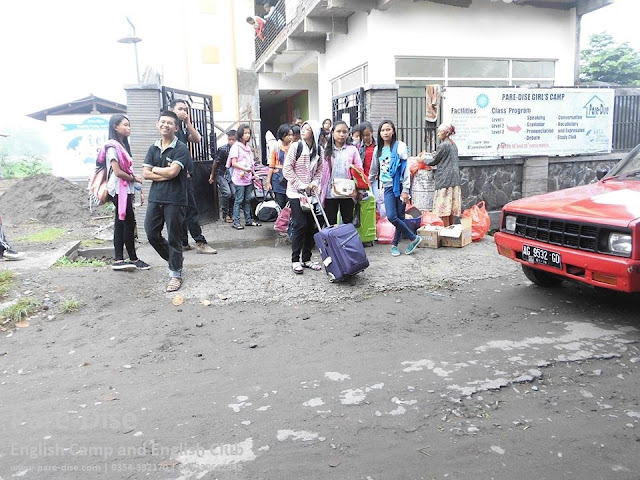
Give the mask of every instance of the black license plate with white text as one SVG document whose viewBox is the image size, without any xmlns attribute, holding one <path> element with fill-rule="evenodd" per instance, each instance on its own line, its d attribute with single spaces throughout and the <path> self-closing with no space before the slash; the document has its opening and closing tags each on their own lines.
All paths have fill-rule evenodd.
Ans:
<svg viewBox="0 0 640 480">
<path fill-rule="evenodd" d="M 531 263 L 544 265 L 559 269 L 562 269 L 562 264 L 561 255 L 558 253 L 549 251 L 541 248 L 528 245 L 523 245 L 522 252 L 522 260 Z"/>
</svg>

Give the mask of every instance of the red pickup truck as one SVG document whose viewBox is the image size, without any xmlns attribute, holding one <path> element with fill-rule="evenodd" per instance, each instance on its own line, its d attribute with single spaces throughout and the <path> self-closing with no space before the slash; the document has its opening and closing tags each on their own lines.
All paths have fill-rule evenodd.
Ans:
<svg viewBox="0 0 640 480">
<path fill-rule="evenodd" d="M 624 292 L 640 292 L 640 144 L 610 171 L 598 170 L 596 183 L 517 200 L 503 206 L 500 230 L 494 237 L 499 254 L 521 263 L 525 276 L 535 284 L 543 286 L 553 286 L 565 279 Z"/>
</svg>

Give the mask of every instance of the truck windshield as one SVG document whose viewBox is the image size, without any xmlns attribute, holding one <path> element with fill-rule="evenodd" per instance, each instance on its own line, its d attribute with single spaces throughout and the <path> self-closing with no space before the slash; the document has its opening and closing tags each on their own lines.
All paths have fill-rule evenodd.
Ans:
<svg viewBox="0 0 640 480">
<path fill-rule="evenodd" d="M 640 146 L 638 146 L 615 167 L 612 170 L 605 178 L 605 180 L 616 178 L 633 178 L 640 179 Z"/>
</svg>

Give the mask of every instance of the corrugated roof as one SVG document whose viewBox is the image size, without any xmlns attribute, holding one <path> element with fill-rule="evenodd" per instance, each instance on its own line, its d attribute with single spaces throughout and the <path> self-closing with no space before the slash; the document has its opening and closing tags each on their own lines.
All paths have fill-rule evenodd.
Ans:
<svg viewBox="0 0 640 480">
<path fill-rule="evenodd" d="M 103 114 L 126 113 L 127 109 L 126 105 L 115 102 L 92 95 L 60 105 L 52 107 L 36 112 L 29 114 L 28 116 L 38 120 L 44 121 L 48 115 L 90 114 Z"/>
</svg>

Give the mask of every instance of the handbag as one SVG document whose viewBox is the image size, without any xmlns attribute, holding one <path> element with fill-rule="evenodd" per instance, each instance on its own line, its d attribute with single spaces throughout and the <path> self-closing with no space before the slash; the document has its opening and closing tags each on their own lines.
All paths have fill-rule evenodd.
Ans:
<svg viewBox="0 0 640 480">
<path fill-rule="evenodd" d="M 287 233 L 291 216 L 291 208 L 288 202 L 287 205 L 282 209 L 278 215 L 274 224 L 274 230 L 283 233 Z"/>
<path fill-rule="evenodd" d="M 334 198 L 352 198 L 356 196 L 356 186 L 354 181 L 350 179 L 334 179 L 332 183 L 332 192 Z"/>
<path fill-rule="evenodd" d="M 279 205 L 276 201 L 272 192 L 267 192 L 262 202 L 258 203 L 255 210 L 255 214 L 259 221 L 266 222 L 273 222 L 277 219 L 281 209 Z M 271 197 L 269 200 L 269 196 Z"/>
</svg>

